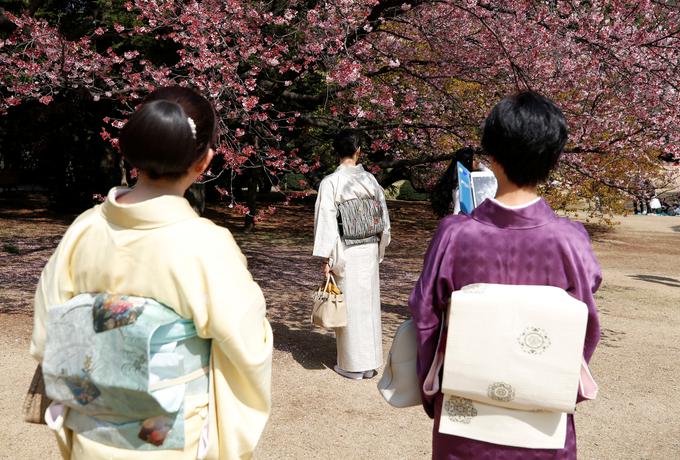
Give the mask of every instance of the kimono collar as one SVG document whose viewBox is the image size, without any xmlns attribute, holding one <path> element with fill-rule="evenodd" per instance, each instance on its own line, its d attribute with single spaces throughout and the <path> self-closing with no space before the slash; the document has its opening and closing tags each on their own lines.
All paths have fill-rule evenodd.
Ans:
<svg viewBox="0 0 680 460">
<path fill-rule="evenodd" d="M 100 211 L 108 222 L 120 227 L 144 230 L 156 228 L 172 224 L 180 221 L 198 217 L 185 198 L 172 195 L 165 195 L 141 202 L 132 204 L 124 204 L 116 202 L 116 197 L 125 193 L 131 189 L 123 187 L 115 187 L 110 190 L 106 201 L 100 206 Z"/>
<path fill-rule="evenodd" d="M 340 171 L 348 173 L 353 174 L 363 173 L 365 171 L 362 165 L 358 164 L 354 166 L 342 164 L 336 168 L 336 171 Z"/>
<path fill-rule="evenodd" d="M 539 227 L 547 224 L 558 218 L 554 212 L 544 199 L 543 198 L 528 206 L 514 209 L 503 206 L 493 200 L 486 200 L 472 212 L 472 218 L 479 222 L 501 228 L 518 229 L 522 229 Z"/>
</svg>

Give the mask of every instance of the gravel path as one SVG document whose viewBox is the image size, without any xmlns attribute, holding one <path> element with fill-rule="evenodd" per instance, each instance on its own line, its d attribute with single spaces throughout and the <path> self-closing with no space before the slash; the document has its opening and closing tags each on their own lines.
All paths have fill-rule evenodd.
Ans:
<svg viewBox="0 0 680 460">
<path fill-rule="evenodd" d="M 308 320 L 310 304 L 308 295 L 319 281 L 319 265 L 311 257 L 311 209 L 308 204 L 285 208 L 251 234 L 234 233 L 250 261 L 251 270 L 265 292 L 275 336 L 273 397 L 274 410 L 255 457 L 263 459 L 399 459 L 429 458 L 431 421 L 418 408 L 395 410 L 383 402 L 375 388 L 376 381 L 349 381 L 332 373 L 336 350 L 332 335 L 311 327 Z M 591 227 L 596 252 L 604 271 L 604 282 L 597 296 L 604 335 L 590 366 L 601 388 L 600 399 L 580 405 L 576 418 L 580 459 L 676 459 L 680 450 L 680 366 L 680 347 L 677 340 L 680 323 L 680 218 L 648 216 L 628 216 L 612 231 Z M 35 201 L 29 209 L 0 209 L 0 337 L 0 447 L 0 458 L 49 460 L 59 458 L 47 427 L 23 424 L 20 413 L 22 400 L 35 366 L 27 351 L 31 327 L 30 307 L 36 278 L 71 218 L 51 215 L 40 208 L 42 201 Z M 385 352 L 389 347 L 394 330 L 406 317 L 406 300 L 421 267 L 423 253 L 436 223 L 424 205 L 390 202 L 395 238 L 381 271 Z M 207 216 L 231 228 L 238 228 L 238 219 L 214 209 Z"/>
</svg>

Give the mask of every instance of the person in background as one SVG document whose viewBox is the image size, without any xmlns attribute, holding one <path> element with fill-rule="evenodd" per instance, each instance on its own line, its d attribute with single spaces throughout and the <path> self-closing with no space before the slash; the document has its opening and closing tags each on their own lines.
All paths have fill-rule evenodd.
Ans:
<svg viewBox="0 0 680 460">
<path fill-rule="evenodd" d="M 660 214 L 662 211 L 663 207 L 660 199 L 655 195 L 654 195 L 649 202 L 649 207 L 650 213 L 656 214 Z"/>
<path fill-rule="evenodd" d="M 458 196 L 458 186 L 457 163 L 460 162 L 470 171 L 474 170 L 478 166 L 478 162 L 474 160 L 474 150 L 470 147 L 466 147 L 456 151 L 455 156 L 436 184 L 431 193 L 431 206 L 436 215 L 441 218 L 451 214 L 452 210 L 456 214 L 460 212 L 460 206 Z"/>
<path fill-rule="evenodd" d="M 642 183 L 639 189 L 634 197 L 634 213 L 637 214 L 646 215 L 652 212 L 650 205 L 650 201 L 655 195 L 655 191 L 653 186 L 650 180 L 646 179 Z"/>
<path fill-rule="evenodd" d="M 145 343 L 126 342 L 129 350 L 100 348 L 83 362 L 83 374 L 65 379 L 76 401 L 74 405 L 68 394 L 48 411 L 64 459 L 235 459 L 250 458 L 271 412 L 272 331 L 266 317 L 265 297 L 247 269 L 247 261 L 228 230 L 198 216 L 182 195 L 210 164 L 217 131 L 217 116 L 210 102 L 194 91 L 183 87 L 168 87 L 155 90 L 131 117 L 120 133 L 121 154 L 140 172 L 134 188 L 113 188 L 105 202 L 81 214 L 70 226 L 42 272 L 36 292 L 31 353 L 42 365 L 50 393 L 47 370 L 71 358 L 71 343 L 94 327 L 97 339 L 106 343 L 124 332 L 120 328 L 142 328 L 147 320 L 140 320 L 156 305 L 156 314 L 177 319 L 173 324 L 186 334 L 196 336 L 189 348 L 173 328 L 160 334 L 170 341 L 157 349 L 153 343 L 149 369 L 137 362 L 126 363 L 129 354 L 140 352 Z M 184 386 L 170 380 L 152 395 L 160 402 L 179 398 L 184 413 L 169 430 L 163 421 L 167 413 L 137 421 L 131 413 L 137 406 L 129 397 L 94 417 L 92 409 L 99 401 L 116 397 L 107 389 L 123 383 L 133 374 L 146 371 L 145 382 L 163 377 L 152 373 L 152 365 L 164 372 L 174 371 L 177 360 L 187 365 L 201 363 L 198 370 Z M 102 305 L 95 300 L 89 322 L 77 325 L 75 335 L 58 340 L 62 324 L 48 312 L 83 294 L 97 293 Z M 103 381 L 92 381 L 92 370 L 120 363 L 119 375 L 101 376 Z M 171 449 L 167 439 L 176 439 Z"/>
<path fill-rule="evenodd" d="M 491 283 L 515 285 L 546 285 L 561 288 L 587 305 L 589 313 L 583 354 L 586 361 L 590 360 L 601 335 L 594 296 L 601 283 L 600 267 L 593 253 L 588 234 L 581 224 L 556 215 L 546 201 L 537 195 L 537 185 L 547 179 L 557 163 L 567 140 L 567 126 L 563 115 L 553 102 L 535 92 L 523 92 L 500 101 L 493 109 L 483 125 L 482 145 L 490 160 L 490 166 L 498 181 L 496 199 L 487 199 L 469 215 L 453 215 L 442 220 L 427 250 L 421 275 L 409 298 L 409 306 L 417 332 L 417 370 L 421 387 L 435 357 L 441 323 L 445 317 L 452 292 L 474 283 Z M 439 422 L 442 411 L 443 396 L 441 392 L 434 395 L 421 394 L 424 409 L 429 416 L 434 418 L 432 458 L 454 460 L 494 459 L 515 460 L 576 460 L 576 440 L 573 415 L 567 415 L 566 445 L 561 449 L 531 449 L 500 445 L 439 433 Z"/>
<path fill-rule="evenodd" d="M 471 172 L 478 171 L 489 171 L 489 168 L 475 158 L 475 153 L 474 149 L 470 147 L 460 149 L 456 152 L 455 157 L 451 162 L 431 192 L 431 205 L 433 210 L 438 217 L 444 217 L 452 213 L 457 214 L 461 213 L 460 204 L 460 191 L 458 182 L 457 163 L 459 162 L 467 169 Z"/>
<path fill-rule="evenodd" d="M 325 177 L 320 184 L 316 201 L 313 255 L 323 259 L 323 272 L 326 277 L 332 272 L 343 294 L 347 312 L 347 326 L 335 329 L 337 345 L 337 363 L 333 370 L 346 378 L 358 380 L 375 376 L 383 361 L 379 268 L 390 240 L 390 222 L 383 189 L 372 174 L 366 171 L 359 162 L 361 154 L 359 133 L 346 129 L 338 134 L 333 143 L 339 164 L 335 172 Z"/>
</svg>

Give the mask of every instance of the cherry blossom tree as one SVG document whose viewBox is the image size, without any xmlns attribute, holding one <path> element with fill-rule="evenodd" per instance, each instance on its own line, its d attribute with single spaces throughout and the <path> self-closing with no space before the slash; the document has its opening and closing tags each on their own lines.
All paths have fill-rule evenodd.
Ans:
<svg viewBox="0 0 680 460">
<path fill-rule="evenodd" d="M 599 1 L 367 0 L 286 1 L 192 0 L 139 0 L 113 2 L 116 14 L 93 14 L 81 32 L 75 34 L 60 22 L 39 16 L 41 2 L 31 1 L 31 8 L 4 13 L 3 18 L 10 26 L 0 42 L 0 112 L 32 99 L 48 105 L 67 88 L 85 89 L 94 101 L 115 101 L 119 110 L 104 119 L 102 135 L 115 145 L 116 133 L 136 104 L 154 87 L 170 84 L 191 85 L 214 100 L 221 122 L 220 162 L 212 172 L 222 193 L 235 206 L 233 181 L 243 177 L 253 194 L 259 184 L 294 171 L 313 181 L 327 165 L 328 137 L 340 127 L 350 126 L 366 131 L 371 168 L 387 183 L 406 176 L 424 190 L 437 180 L 436 171 L 461 146 L 478 144 L 479 127 L 486 114 L 501 97 L 529 87 L 555 99 L 569 118 L 570 141 L 561 166 L 546 191 L 556 205 L 566 206 L 579 197 L 597 197 L 597 210 L 616 211 L 621 199 L 651 181 L 661 186 L 668 178 L 657 157 L 680 159 L 678 120 L 680 103 L 680 10 L 675 0 L 630 2 Z M 61 6 L 77 17 L 86 2 L 65 1 Z M 161 58 L 148 51 L 156 46 L 162 49 Z"/>
</svg>

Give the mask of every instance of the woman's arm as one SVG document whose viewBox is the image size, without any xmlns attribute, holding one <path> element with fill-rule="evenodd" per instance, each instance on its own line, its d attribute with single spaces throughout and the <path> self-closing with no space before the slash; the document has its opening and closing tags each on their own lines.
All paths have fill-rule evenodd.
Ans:
<svg viewBox="0 0 680 460">
<path fill-rule="evenodd" d="M 594 295 L 599 288 L 602 281 L 601 268 L 593 252 L 589 236 L 582 224 L 573 222 L 581 236 L 574 241 L 570 253 L 566 255 L 567 259 L 566 264 L 571 285 L 569 292 L 588 306 L 589 311 L 584 348 L 584 358 L 589 362 L 600 339 L 600 331 L 599 318 L 595 302 Z"/>
<path fill-rule="evenodd" d="M 338 226 L 338 212 L 335 200 L 335 190 L 334 183 L 328 179 L 324 179 L 319 186 L 315 208 L 315 227 L 313 255 L 323 259 L 323 269 L 324 277 L 328 276 L 338 262 L 338 241 L 340 237 Z"/>
<path fill-rule="evenodd" d="M 383 188 L 376 182 L 378 199 L 381 205 L 382 211 L 382 218 L 384 226 L 383 230 L 380 235 L 379 252 L 379 262 L 383 261 L 384 257 L 387 246 L 391 243 L 391 224 L 390 220 L 384 192 Z"/>
<path fill-rule="evenodd" d="M 313 255 L 328 260 L 331 256 L 339 238 L 339 234 L 337 218 L 337 209 L 335 199 L 334 187 L 331 181 L 326 179 L 321 182 L 318 192 L 315 208 L 314 244 Z"/>
<path fill-rule="evenodd" d="M 453 262 L 447 255 L 447 247 L 450 241 L 449 219 L 443 220 L 434 236 L 426 253 L 422 272 L 409 298 L 409 307 L 416 327 L 418 352 L 417 371 L 421 388 L 421 396 L 425 411 L 430 417 L 434 417 L 434 400 L 436 395 L 427 395 L 422 392 L 422 385 L 435 357 L 439 333 L 453 287 L 450 270 L 442 270 L 442 266 L 451 267 Z"/>
<path fill-rule="evenodd" d="M 219 448 L 219 454 L 214 457 L 227 459 L 250 457 L 255 448 L 269 416 L 271 408 L 271 379 L 273 340 L 271 327 L 266 318 L 266 306 L 264 296 L 248 270 L 246 260 L 229 232 L 220 228 L 220 237 L 205 243 L 205 248 L 194 266 L 183 265 L 175 268 L 185 298 L 200 337 L 212 339 L 211 357 L 214 412 L 216 416 L 215 425 L 211 425 L 211 448 Z"/>
</svg>

